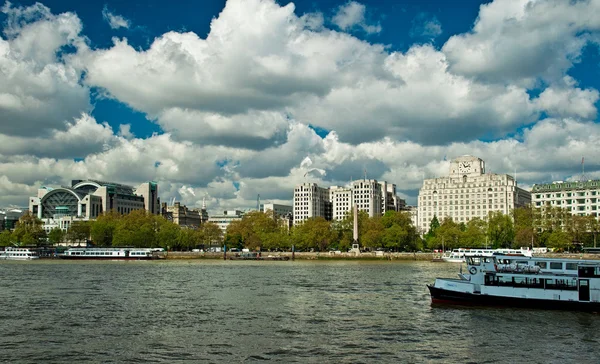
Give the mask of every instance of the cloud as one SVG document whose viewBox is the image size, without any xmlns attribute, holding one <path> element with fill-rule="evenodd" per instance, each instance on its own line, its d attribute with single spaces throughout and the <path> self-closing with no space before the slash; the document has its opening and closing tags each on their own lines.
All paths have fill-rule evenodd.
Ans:
<svg viewBox="0 0 600 364">
<path fill-rule="evenodd" d="M 452 36 L 442 48 L 443 52 L 447 55 L 452 72 L 495 82 L 520 82 L 524 84 L 533 84 L 539 77 L 551 83 L 562 78 L 566 70 L 579 61 L 583 47 L 593 39 L 592 35 L 597 35 L 600 28 L 600 18 L 596 16 L 600 10 L 600 1 L 573 1 L 551 0 L 546 1 L 524 0 L 497 0 L 490 3 L 481 5 L 479 15 L 471 32 Z"/>
<path fill-rule="evenodd" d="M 323 186 L 344 185 L 368 172 L 368 177 L 397 184 L 400 194 L 413 204 L 424 179 L 448 174 L 449 160 L 465 153 L 482 157 L 491 173 L 518 173 L 521 186 L 579 175 L 581 157 L 585 155 L 587 175 L 600 178 L 600 166 L 593 156 L 599 153 L 600 129 L 596 123 L 598 90 L 580 85 L 565 73 L 578 59 L 581 44 L 588 44 L 594 36 L 593 2 L 494 2 L 484 5 L 471 33 L 453 36 L 441 50 L 431 45 L 415 44 L 402 51 L 391 51 L 388 47 L 359 39 L 346 31 L 360 29 L 366 15 L 364 5 L 347 3 L 349 19 L 330 30 L 321 12 L 296 16 L 293 3 L 282 7 L 272 0 L 229 0 L 204 39 L 192 32 L 169 32 L 158 35 L 146 49 L 135 48 L 124 38 L 115 38 L 111 47 L 93 47 L 81 32 L 84 27 L 74 13 L 53 14 L 44 6 L 21 7 L 3 6 L 8 18 L 0 45 L 0 205 L 23 205 L 39 186 L 69 184 L 73 178 L 93 178 L 135 185 L 148 180 L 158 181 L 161 199 L 175 198 L 191 207 L 199 207 L 205 195 L 211 212 L 253 207 L 258 193 L 263 201 L 290 203 L 295 185 L 309 180 Z M 94 119 L 88 93 L 92 87 L 118 102 L 131 106 L 159 125 L 162 131 L 144 139 L 131 133 L 134 126 L 124 122 L 116 130 Z M 526 49 L 511 40 L 511 24 L 521 32 L 514 35 L 533 48 Z M 498 49 L 508 52 L 505 66 Z M 313 128 L 329 131 L 322 139 Z M 523 68 L 515 57 L 523 51 Z"/>
<path fill-rule="evenodd" d="M 75 14 L 69 13 L 53 15 L 48 8 L 38 3 L 30 7 L 13 7 L 8 1 L 2 8 L 2 12 L 6 15 L 5 38 L 0 38 L 0 133 L 19 136 L 37 136 L 46 135 L 54 129 L 65 129 L 65 123 L 90 110 L 89 91 L 87 87 L 80 84 L 81 72 L 57 55 L 68 47 L 79 48 L 85 41 L 79 34 L 82 28 L 81 22 Z"/>
<path fill-rule="evenodd" d="M 426 13 L 420 13 L 413 19 L 411 28 L 409 33 L 411 37 L 421 37 L 433 39 L 442 34 L 442 26 L 438 19 L 434 15 L 430 15 Z"/>
<path fill-rule="evenodd" d="M 111 29 L 128 28 L 130 27 L 131 23 L 129 20 L 120 15 L 113 14 L 112 12 L 108 10 L 107 5 L 105 5 L 102 11 L 102 15 L 104 20 L 108 23 L 111 28 Z"/>
<path fill-rule="evenodd" d="M 349 31 L 356 27 L 360 28 L 368 34 L 378 33 L 382 30 L 380 25 L 368 25 L 365 20 L 365 16 L 366 6 L 355 1 L 349 1 L 349 2 L 338 7 L 336 14 L 332 17 L 332 22 L 344 31 Z"/>
</svg>

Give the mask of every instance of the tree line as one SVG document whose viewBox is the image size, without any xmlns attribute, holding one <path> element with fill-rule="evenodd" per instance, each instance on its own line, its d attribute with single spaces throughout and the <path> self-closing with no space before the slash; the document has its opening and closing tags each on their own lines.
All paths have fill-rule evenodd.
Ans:
<svg viewBox="0 0 600 364">
<path fill-rule="evenodd" d="M 59 245 L 67 242 L 73 246 L 85 246 L 89 243 L 98 247 L 160 247 L 172 250 L 189 250 L 195 248 L 205 248 L 211 245 L 221 246 L 222 240 L 222 233 L 220 228 L 215 224 L 211 222 L 204 223 L 198 228 L 181 227 L 161 216 L 151 214 L 144 210 L 135 210 L 126 215 L 113 211 L 100 215 L 96 220 L 84 221 L 74 221 L 66 232 L 57 227 L 46 233 L 43 228 L 43 221 L 30 214 L 24 215 L 17 224 L 13 232 L 7 231 L 0 232 L 0 246 L 23 245 L 33 246 Z"/>
<path fill-rule="evenodd" d="M 125 215 L 112 211 L 99 216 L 97 220 L 74 222 L 66 233 L 57 227 L 46 234 L 41 220 L 31 214 L 23 216 L 13 232 L 7 231 L 0 233 L 0 246 L 16 245 L 56 245 L 68 241 L 72 245 L 84 245 L 91 240 L 92 244 L 99 247 L 121 246 L 144 247 L 160 247 L 173 250 L 186 250 L 224 245 L 228 248 L 245 248 L 264 251 L 283 250 L 312 251 L 349 250 L 353 242 L 353 213 L 349 213 L 340 221 L 328 221 L 321 217 L 308 219 L 301 224 L 289 228 L 270 211 L 265 212 L 253 211 L 245 214 L 242 219 L 231 223 L 224 236 L 217 225 L 209 222 L 197 228 L 182 228 L 161 216 L 150 214 L 143 210 L 137 210 Z M 457 223 L 448 217 L 440 221 L 434 216 L 430 223 L 429 231 L 422 237 L 412 223 L 410 213 L 406 212 L 387 211 L 382 217 L 370 217 L 363 211 L 358 212 L 359 242 L 362 250 L 415 251 L 429 249 L 451 249 L 461 247 L 469 248 L 486 247 L 491 248 L 546 247 L 564 250 L 574 246 L 595 246 L 600 225 L 594 216 L 577 216 L 564 209 L 554 207 L 534 208 L 521 206 L 508 215 L 498 211 L 489 213 L 487 219 L 474 218 L 466 223 Z"/>
</svg>

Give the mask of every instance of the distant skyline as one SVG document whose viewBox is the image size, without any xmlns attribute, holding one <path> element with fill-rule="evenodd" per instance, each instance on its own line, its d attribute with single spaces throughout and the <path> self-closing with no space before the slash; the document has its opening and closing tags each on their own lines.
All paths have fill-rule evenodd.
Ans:
<svg viewBox="0 0 600 364">
<path fill-rule="evenodd" d="M 236 0 L 224 1 L 101 1 L 50 0 L 0 2 L 0 206 L 25 206 L 41 185 L 69 185 L 72 179 L 99 179 L 133 185 L 152 180 L 158 182 L 162 202 L 174 199 L 190 207 L 200 207 L 204 197 L 211 212 L 255 207 L 258 193 L 262 202 L 291 204 L 294 185 L 311 181 L 323 186 L 342 185 L 364 176 L 396 184 L 401 198 L 414 205 L 424 178 L 448 175 L 450 160 L 466 153 L 485 160 L 487 172 L 517 175 L 520 187 L 529 189 L 533 183 L 576 180 L 581 176 L 584 157 L 586 179 L 600 179 L 600 130 L 597 111 L 600 85 L 600 1 L 535 0 L 457 1 L 432 0 L 312 1 Z"/>
</svg>

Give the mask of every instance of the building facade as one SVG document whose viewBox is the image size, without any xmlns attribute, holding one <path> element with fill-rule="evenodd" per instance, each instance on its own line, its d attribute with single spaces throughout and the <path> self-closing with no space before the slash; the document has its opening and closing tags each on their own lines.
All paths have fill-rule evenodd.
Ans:
<svg viewBox="0 0 600 364">
<path fill-rule="evenodd" d="M 532 206 L 539 208 L 548 206 L 555 207 L 559 207 L 565 209 L 574 215 L 584 216 L 589 215 L 596 217 L 600 216 L 600 180 L 588 180 L 590 181 L 568 182 L 559 181 L 548 184 L 534 184 L 531 191 L 532 197 Z"/>
<path fill-rule="evenodd" d="M 294 193 L 294 225 L 299 224 L 309 218 L 321 216 L 327 220 L 342 220 L 351 211 L 354 204 L 358 205 L 358 210 L 367 212 L 370 217 L 382 216 L 387 210 L 400 211 L 405 205 L 405 201 L 396 195 L 396 185 L 371 179 L 354 180 L 347 186 L 334 186 L 327 188 L 320 187 L 313 183 L 306 183 L 296 186 Z"/>
<path fill-rule="evenodd" d="M 449 175 L 450 176 L 424 180 L 423 187 L 419 190 L 418 205 L 418 229 L 424 233 L 428 231 L 431 220 L 436 216 L 440 222 L 447 217 L 458 223 L 466 223 L 474 218 L 486 219 L 489 212 L 498 211 L 508 215 L 514 209 L 531 203 L 531 193 L 517 186 L 517 182 L 512 176 L 505 174 L 499 174 L 485 173 L 485 163 L 482 159 L 471 156 L 461 156 L 451 161 Z"/>
<path fill-rule="evenodd" d="M 27 209 L 23 208 L 8 208 L 6 209 L 0 209 L 0 231 L 7 230 L 11 231 L 15 229 L 17 223 L 22 216 L 27 213 Z"/>
<path fill-rule="evenodd" d="M 167 219 L 178 225 L 183 227 L 198 228 L 203 223 L 208 221 L 208 214 L 205 207 L 201 209 L 190 209 L 178 202 L 176 202 L 170 206 L 166 203 L 162 203 L 161 210 L 161 215 Z"/>
<path fill-rule="evenodd" d="M 232 210 L 230 211 L 226 211 L 221 215 L 215 215 L 208 217 L 208 221 L 216 224 L 221 230 L 224 237 L 228 227 L 233 221 L 241 221 L 243 217 L 243 212 L 239 210 Z"/>
<path fill-rule="evenodd" d="M 329 189 L 320 187 L 315 183 L 304 183 L 297 186 L 294 191 L 294 198 L 293 202 L 294 210 L 294 225 L 300 224 L 310 218 L 317 217 L 323 217 L 328 220 L 331 220 L 331 203 L 329 199 Z"/>
<path fill-rule="evenodd" d="M 146 182 L 136 188 L 122 184 L 92 180 L 73 180 L 70 187 L 53 188 L 44 186 L 39 189 L 37 196 L 29 197 L 29 211 L 43 221 L 45 230 L 50 231 L 55 226 L 67 231 L 74 221 L 94 220 L 104 212 L 113 210 L 122 214 L 127 214 L 134 210 L 145 209 L 149 212 L 155 214 L 160 214 L 158 192 L 158 185 L 154 182 Z"/>
</svg>

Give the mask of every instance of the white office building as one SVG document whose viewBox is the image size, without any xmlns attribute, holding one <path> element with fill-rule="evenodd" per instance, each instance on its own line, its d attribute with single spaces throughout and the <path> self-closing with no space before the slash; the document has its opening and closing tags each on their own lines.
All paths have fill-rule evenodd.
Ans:
<svg viewBox="0 0 600 364">
<path fill-rule="evenodd" d="M 382 216 L 387 210 L 400 211 L 405 205 L 405 201 L 396 195 L 396 185 L 371 179 L 362 179 L 351 182 L 349 186 L 334 186 L 327 188 L 320 187 L 313 183 L 307 183 L 296 186 L 294 193 L 294 225 L 300 224 L 308 218 L 320 216 L 328 220 L 341 220 L 352 210 L 352 206 L 356 204 L 359 211 L 366 211 L 370 217 Z"/>
<path fill-rule="evenodd" d="M 418 200 L 418 229 L 424 233 L 428 231 L 431 220 L 436 216 L 440 222 L 446 217 L 451 217 L 456 223 L 466 223 L 476 217 L 486 219 L 489 213 L 493 211 L 499 211 L 505 214 L 509 214 L 517 207 L 524 206 L 531 203 L 531 193 L 518 187 L 514 177 L 506 174 L 485 173 L 485 163 L 482 159 L 468 155 L 459 157 L 451 161 L 449 176 L 424 180 L 423 186 L 420 190 Z"/>
<path fill-rule="evenodd" d="M 559 181 L 548 184 L 534 184 L 532 188 L 532 203 L 534 207 L 540 208 L 545 206 L 558 207 L 565 209 L 575 215 L 583 216 L 590 215 L 598 217 L 600 213 L 600 180 L 588 180 L 590 181 L 568 182 Z"/>
</svg>

